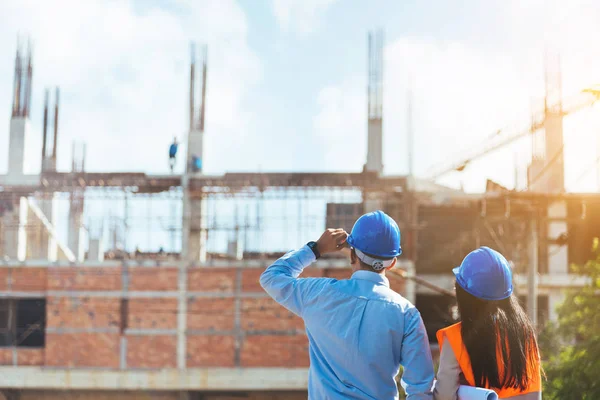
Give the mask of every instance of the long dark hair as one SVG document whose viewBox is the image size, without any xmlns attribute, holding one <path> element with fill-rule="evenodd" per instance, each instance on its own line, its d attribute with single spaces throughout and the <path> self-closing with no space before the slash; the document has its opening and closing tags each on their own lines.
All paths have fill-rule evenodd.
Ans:
<svg viewBox="0 0 600 400">
<path fill-rule="evenodd" d="M 529 319 L 513 294 L 507 299 L 496 301 L 482 300 L 466 292 L 460 285 L 456 284 L 456 295 L 458 307 L 462 322 L 461 331 L 462 339 L 470 358 L 476 386 L 499 389 L 512 388 L 523 391 L 528 387 L 532 379 L 531 373 L 536 373 L 527 367 L 539 364 L 539 353 L 535 331 Z M 502 370 L 498 369 L 500 365 L 504 366 Z"/>
</svg>

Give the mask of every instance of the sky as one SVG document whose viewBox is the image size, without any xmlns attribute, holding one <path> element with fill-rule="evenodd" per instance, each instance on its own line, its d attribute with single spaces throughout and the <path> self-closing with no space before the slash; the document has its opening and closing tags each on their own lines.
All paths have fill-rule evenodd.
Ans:
<svg viewBox="0 0 600 400">
<path fill-rule="evenodd" d="M 7 144 L 15 46 L 18 33 L 32 37 L 34 49 L 34 77 L 32 129 L 27 148 L 27 167 L 30 173 L 40 169 L 43 88 L 61 86 L 59 169 L 69 169 L 73 140 L 87 143 L 87 168 L 91 171 L 137 171 L 167 173 L 167 148 L 174 135 L 186 140 L 189 41 L 208 44 L 209 52 L 205 169 L 207 174 L 235 171 L 360 171 L 366 156 L 366 127 L 367 31 L 377 28 L 385 29 L 384 76 L 384 161 L 386 174 L 407 173 L 407 89 L 413 90 L 415 174 L 424 176 L 434 165 L 459 158 L 466 149 L 478 148 L 492 132 L 528 117 L 533 104 L 543 97 L 543 56 L 547 47 L 562 54 L 564 96 L 600 81 L 600 54 L 598 50 L 600 6 L 592 1 L 492 1 L 297 0 L 88 0 L 25 0 L 0 3 L 0 95 L 0 110 L 6 110 L 0 121 L 0 143 Z M 448 177 L 443 183 L 464 185 L 467 190 L 480 190 L 488 177 L 514 185 L 515 148 L 491 157 L 462 174 Z M 591 136 L 595 142 L 599 125 L 594 113 L 589 111 L 573 136 Z M 578 148 L 591 152 L 582 157 L 593 163 L 597 146 L 581 146 L 582 139 L 573 139 L 571 150 Z M 567 176 L 584 171 L 585 165 L 567 165 Z M 0 171 L 6 171 L 7 154 L 0 153 Z M 523 168 L 528 159 L 525 145 L 519 158 Z M 595 189 L 596 177 L 588 182 Z M 582 158 L 578 151 L 573 164 Z"/>
<path fill-rule="evenodd" d="M 0 149 L 7 149 L 15 49 L 18 33 L 32 38 L 34 66 L 31 132 L 27 139 L 26 171 L 39 172 L 44 88 L 61 86 L 61 103 L 58 169 L 70 169 L 72 141 L 87 143 L 87 171 L 140 171 L 155 174 L 168 174 L 168 147 L 174 136 L 184 141 L 188 122 L 189 41 L 208 45 L 208 72 L 204 168 L 207 175 L 232 171 L 360 171 L 366 159 L 367 100 L 367 31 L 379 28 L 385 30 L 384 67 L 384 161 L 385 175 L 407 174 L 407 91 L 413 92 L 414 174 L 424 176 L 437 165 L 459 159 L 468 151 L 480 148 L 497 129 L 528 120 L 532 110 L 539 106 L 544 95 L 544 52 L 561 53 L 562 87 L 565 97 L 600 82 L 600 3 L 593 0 L 487 0 L 446 1 L 440 0 L 87 0 L 24 0 L 0 2 Z M 595 106 L 565 119 L 565 149 L 567 189 L 574 191 L 597 191 L 599 181 L 594 163 L 599 150 L 600 112 Z M 482 191 L 487 177 L 510 187 L 525 185 L 525 169 L 531 153 L 527 139 L 472 164 L 465 172 L 446 175 L 439 182 L 470 191 Z M 7 170 L 7 151 L 0 151 L 0 174 Z M 176 170 L 184 170 L 181 156 Z"/>
</svg>

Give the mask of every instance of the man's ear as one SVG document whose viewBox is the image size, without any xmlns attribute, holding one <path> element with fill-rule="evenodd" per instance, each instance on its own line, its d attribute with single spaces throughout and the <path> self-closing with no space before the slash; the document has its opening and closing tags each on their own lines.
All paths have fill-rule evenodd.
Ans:
<svg viewBox="0 0 600 400">
<path fill-rule="evenodd" d="M 351 249 L 350 256 L 351 265 L 353 265 L 357 263 L 358 262 L 358 258 L 354 249 Z"/>
<path fill-rule="evenodd" d="M 391 265 L 386 268 L 386 270 L 390 270 L 390 269 L 394 268 L 395 264 L 396 266 L 397 258 L 394 258 L 394 259 Z"/>
</svg>

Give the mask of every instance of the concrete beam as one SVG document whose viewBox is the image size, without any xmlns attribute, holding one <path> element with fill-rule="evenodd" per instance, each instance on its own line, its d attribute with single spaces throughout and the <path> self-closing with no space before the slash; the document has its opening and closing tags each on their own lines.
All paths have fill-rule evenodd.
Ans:
<svg viewBox="0 0 600 400">
<path fill-rule="evenodd" d="M 129 328 L 124 331 L 125 335 L 144 336 L 169 336 L 169 335 L 173 336 L 178 334 L 178 329 L 145 329 Z"/>
<path fill-rule="evenodd" d="M 0 258 L 0 268 L 11 268 L 16 267 L 23 268 L 72 268 L 73 266 L 91 268 L 102 268 L 126 266 L 133 268 L 156 267 L 166 267 L 177 268 L 178 264 L 174 262 L 166 262 L 148 261 L 138 262 L 134 260 L 129 260 L 119 261 L 109 260 L 101 262 L 97 261 L 71 262 L 62 261 L 52 262 L 37 260 L 26 260 L 24 261 L 12 260 L 7 261 Z M 188 271 L 201 268 L 238 268 L 251 269 L 253 268 L 264 269 L 276 261 L 276 259 L 269 259 L 264 261 L 254 260 L 227 260 L 209 261 L 196 265 L 188 266 Z M 323 269 L 337 269 L 350 268 L 350 264 L 348 258 L 336 258 L 320 260 L 310 266 Z M 397 268 L 408 270 L 412 267 L 412 262 L 401 258 L 397 262 Z"/>
<path fill-rule="evenodd" d="M 171 391 L 212 390 L 216 391 L 227 390 L 233 391 L 268 390 L 306 390 L 308 383 L 308 370 L 304 368 L 211 368 L 179 370 L 175 369 L 165 369 L 152 371 L 144 370 L 131 370 L 127 371 L 83 369 L 53 369 L 46 367 L 12 367 L 2 366 L 0 370 L 0 387 L 7 389 L 104 390 L 144 390 Z"/>
<path fill-rule="evenodd" d="M 543 290 L 577 288 L 582 287 L 589 283 L 589 278 L 583 276 L 572 274 L 540 274 L 538 282 L 541 294 L 545 293 Z M 454 289 L 454 276 L 446 274 L 427 274 L 418 276 L 438 286 L 448 290 Z M 514 276 L 517 289 L 525 293 L 527 288 L 527 275 L 519 274 Z M 417 284 L 417 294 L 436 294 L 437 293 L 423 286 Z"/>
<path fill-rule="evenodd" d="M 45 329 L 46 333 L 59 334 L 71 334 L 92 333 L 119 333 L 119 327 L 89 328 L 82 328 L 60 327 L 48 327 Z"/>
</svg>

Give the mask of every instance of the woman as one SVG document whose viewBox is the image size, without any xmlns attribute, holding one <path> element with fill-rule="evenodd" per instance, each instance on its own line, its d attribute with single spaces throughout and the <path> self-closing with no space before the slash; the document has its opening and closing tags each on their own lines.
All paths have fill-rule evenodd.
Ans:
<svg viewBox="0 0 600 400">
<path fill-rule="evenodd" d="M 541 374 L 540 359 L 535 331 L 530 321 L 513 294 L 512 271 L 506 259 L 499 253 L 487 247 L 483 247 L 470 253 L 457 268 L 453 269 L 456 279 L 456 296 L 461 322 L 436 332 L 440 348 L 440 363 L 434 395 L 437 400 L 456 400 L 459 384 L 493 389 L 501 399 L 536 400 L 541 399 Z"/>
</svg>

